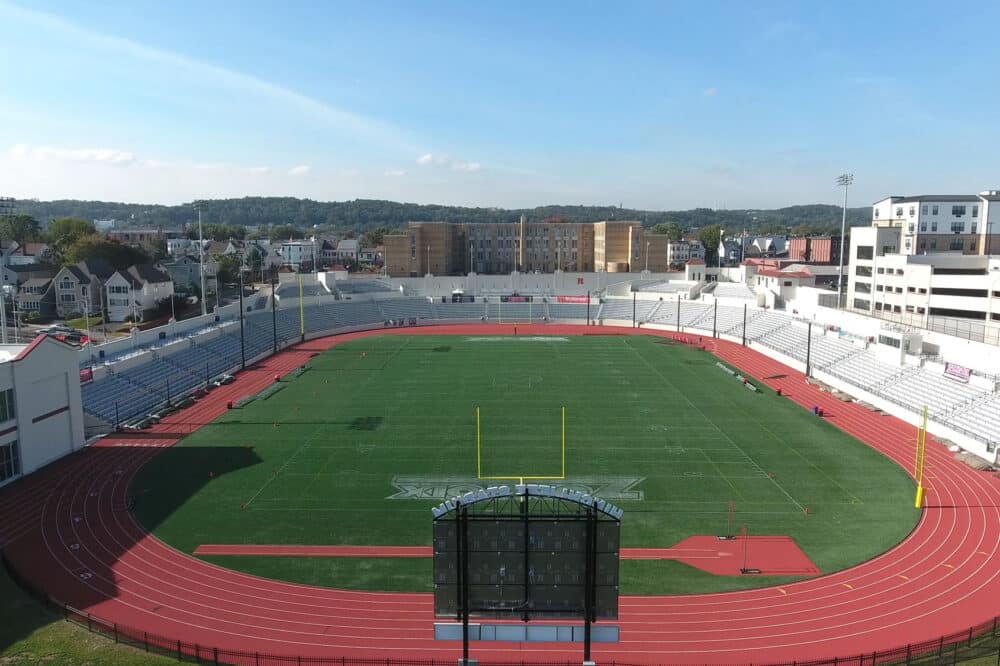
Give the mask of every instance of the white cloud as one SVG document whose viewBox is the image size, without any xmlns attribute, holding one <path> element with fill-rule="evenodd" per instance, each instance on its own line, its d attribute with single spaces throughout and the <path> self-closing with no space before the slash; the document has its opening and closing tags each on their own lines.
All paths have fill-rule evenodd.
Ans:
<svg viewBox="0 0 1000 666">
<path fill-rule="evenodd" d="M 384 176 L 395 177 L 401 177 L 406 175 L 406 171 L 398 169 L 389 169 L 384 172 Z"/>
<path fill-rule="evenodd" d="M 248 173 L 257 174 L 267 174 L 271 172 L 270 168 L 266 166 L 258 166 L 256 167 L 249 167 L 245 169 Z"/>
<path fill-rule="evenodd" d="M 96 163 L 114 165 L 126 165 L 136 162 L 135 155 L 131 152 L 123 150 L 110 148 L 60 148 L 48 146 L 31 146 L 24 144 L 17 144 L 10 151 L 10 156 L 19 159 L 27 158 L 40 161 L 49 160 L 68 162 Z"/>
<path fill-rule="evenodd" d="M 292 168 L 288 170 L 288 175 L 293 176 L 300 176 L 308 174 L 311 170 L 311 167 L 307 165 L 299 165 Z"/>
<path fill-rule="evenodd" d="M 707 97 L 711 97 L 715 96 L 717 92 L 717 88 L 713 87 L 710 87 L 703 90 L 703 95 Z"/>
<path fill-rule="evenodd" d="M 454 159 L 445 155 L 435 155 L 432 153 L 427 153 L 420 156 L 416 159 L 416 163 L 421 166 L 430 166 L 445 167 L 457 171 L 472 173 L 478 172 L 483 168 L 480 162 L 468 162 L 458 159 Z"/>
</svg>

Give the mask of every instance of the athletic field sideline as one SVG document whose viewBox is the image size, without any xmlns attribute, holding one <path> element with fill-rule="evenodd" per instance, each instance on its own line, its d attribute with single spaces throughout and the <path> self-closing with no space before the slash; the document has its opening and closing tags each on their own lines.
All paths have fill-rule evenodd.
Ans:
<svg viewBox="0 0 1000 666">
<path fill-rule="evenodd" d="M 284 378 L 282 390 L 233 410 L 154 459 L 141 472 L 133 487 L 139 519 L 162 539 L 189 554 L 203 544 L 254 544 L 427 546 L 431 541 L 430 507 L 466 485 L 505 483 L 476 477 L 551 477 L 554 484 L 586 486 L 625 509 L 621 535 L 624 547 L 667 548 L 691 536 L 723 534 L 746 526 L 751 535 L 789 535 L 824 574 L 850 566 L 888 549 L 908 534 L 920 515 L 912 507 L 913 483 L 902 470 L 873 450 L 765 388 L 753 393 L 716 366 L 715 356 L 656 338 L 599 336 L 525 340 L 451 336 L 381 336 L 349 342 L 312 358 L 303 374 Z M 220 565 L 276 579 L 356 589 L 426 591 L 432 589 L 429 559 L 258 557 L 206 556 Z M 622 594 L 690 593 L 741 589 L 790 581 L 791 577 L 716 577 L 675 561 L 628 560 L 622 563 Z M 481 432 L 477 457 L 476 408 Z"/>
</svg>

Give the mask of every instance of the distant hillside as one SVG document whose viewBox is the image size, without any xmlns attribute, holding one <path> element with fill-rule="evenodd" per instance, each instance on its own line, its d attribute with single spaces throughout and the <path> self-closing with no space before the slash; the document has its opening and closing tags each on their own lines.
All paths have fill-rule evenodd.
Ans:
<svg viewBox="0 0 1000 666">
<path fill-rule="evenodd" d="M 249 197 L 238 199 L 209 200 L 202 202 L 203 221 L 248 226 L 290 224 L 303 227 L 328 226 L 339 230 L 360 232 L 379 227 L 399 228 L 410 221 L 494 222 L 515 221 L 524 213 L 532 222 L 555 218 L 575 222 L 588 222 L 612 219 L 640 220 L 647 226 L 674 221 L 687 229 L 719 224 L 733 232 L 746 228 L 756 232 L 776 233 L 795 230 L 820 232 L 839 230 L 842 209 L 829 205 L 802 205 L 770 210 L 716 210 L 701 208 L 682 211 L 652 211 L 607 207 L 553 205 L 527 209 L 474 208 L 438 205 L 422 205 L 379 200 L 359 200 L 339 202 L 324 202 L 286 197 Z M 179 227 L 198 218 L 192 204 L 171 206 L 72 200 L 43 201 L 17 200 L 18 212 L 29 214 L 44 223 L 52 219 L 70 216 L 88 219 L 117 219 L 138 227 Z M 848 209 L 848 223 L 853 226 L 869 224 L 870 207 Z"/>
</svg>

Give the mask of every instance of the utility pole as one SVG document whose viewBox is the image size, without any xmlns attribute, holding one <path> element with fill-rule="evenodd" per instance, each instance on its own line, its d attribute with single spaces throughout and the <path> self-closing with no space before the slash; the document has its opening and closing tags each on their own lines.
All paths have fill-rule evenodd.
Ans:
<svg viewBox="0 0 1000 666">
<path fill-rule="evenodd" d="M 836 185 L 844 187 L 844 201 L 842 215 L 842 223 L 840 241 L 838 280 L 838 308 L 842 308 L 843 304 L 844 256 L 847 251 L 845 244 L 846 216 L 849 186 L 853 183 L 854 176 L 850 173 L 845 173 L 836 178 Z"/>
<path fill-rule="evenodd" d="M 203 316 L 207 314 L 206 291 L 204 257 L 204 249 L 202 223 L 202 213 L 200 204 L 196 204 L 198 212 L 199 249 L 200 276 L 201 298 L 201 311 Z"/>
</svg>

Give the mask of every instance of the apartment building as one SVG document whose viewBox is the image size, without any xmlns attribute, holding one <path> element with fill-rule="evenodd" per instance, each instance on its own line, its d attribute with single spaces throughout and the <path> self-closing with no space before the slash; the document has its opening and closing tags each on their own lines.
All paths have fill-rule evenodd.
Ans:
<svg viewBox="0 0 1000 666">
<path fill-rule="evenodd" d="M 1000 253 L 1000 190 L 991 190 L 972 195 L 944 195 L 890 196 L 873 204 L 872 225 L 901 229 L 899 252 L 906 255 L 946 252 L 987 255 Z"/>
<path fill-rule="evenodd" d="M 501 223 L 457 224 L 438 222 L 411 222 L 406 233 L 384 236 L 385 264 L 389 276 L 468 273 L 499 274 L 517 271 L 529 272 L 580 271 L 638 272 L 648 265 L 650 270 L 664 270 L 666 263 L 666 237 L 645 236 L 640 221 L 606 221 L 595 223 L 535 223 L 522 218 L 519 222 Z"/>
<path fill-rule="evenodd" d="M 868 228 L 854 228 L 851 236 L 847 302 L 849 308 L 873 315 L 900 315 L 916 325 L 926 326 L 929 317 L 945 317 L 1000 323 L 1000 258 L 979 254 L 971 254 L 964 249 L 938 253 L 914 254 L 899 251 L 900 246 L 910 234 L 907 227 L 891 226 L 875 226 Z"/>
</svg>

